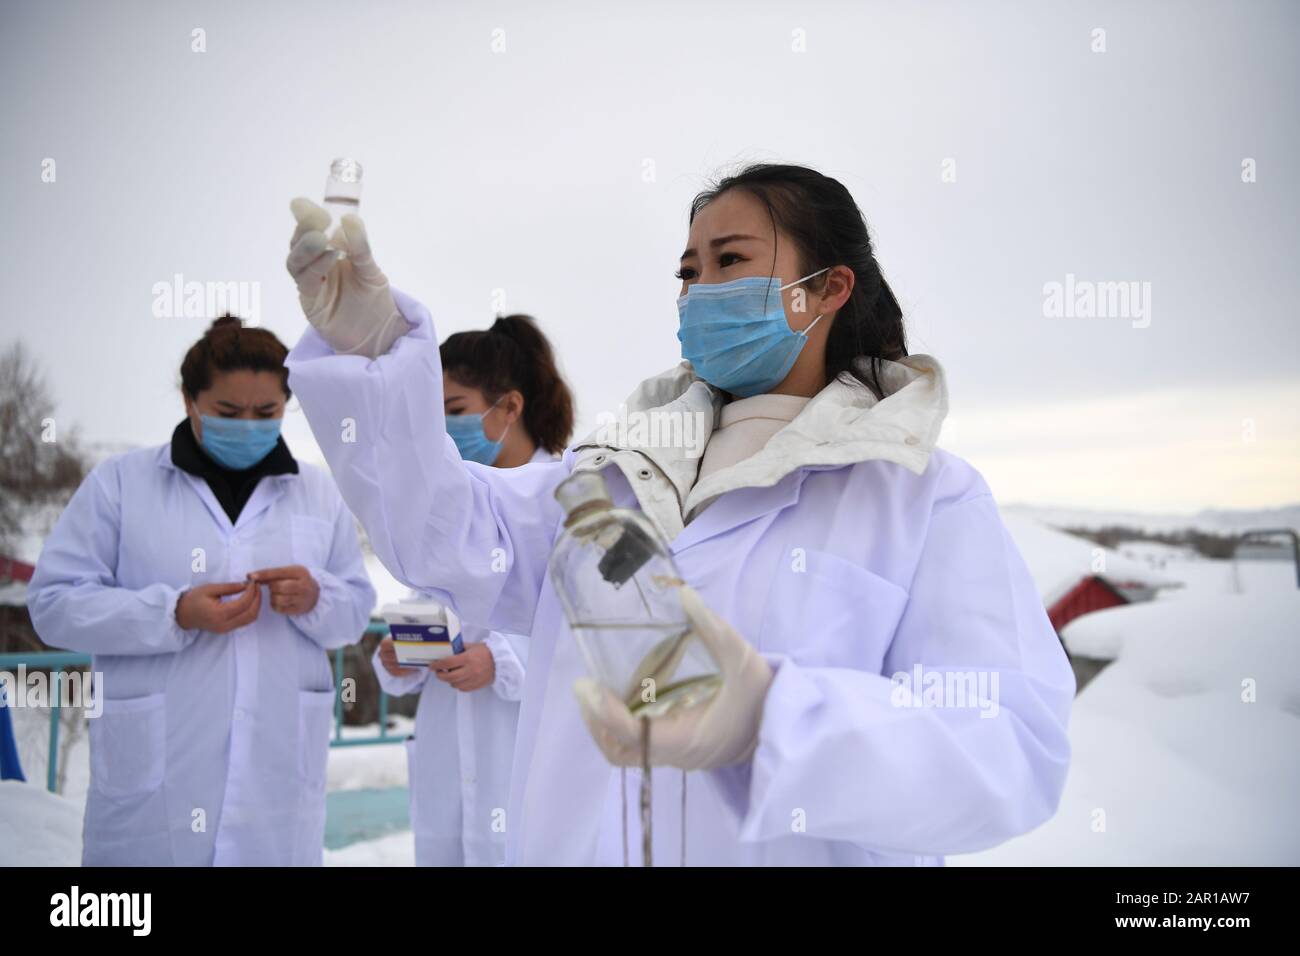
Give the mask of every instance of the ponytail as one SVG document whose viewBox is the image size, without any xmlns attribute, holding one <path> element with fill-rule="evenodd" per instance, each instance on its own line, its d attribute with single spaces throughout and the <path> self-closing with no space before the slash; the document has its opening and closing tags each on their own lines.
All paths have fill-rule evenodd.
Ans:
<svg viewBox="0 0 1300 956">
<path fill-rule="evenodd" d="M 571 391 L 561 375 L 550 343 L 530 316 L 517 314 L 498 317 L 488 330 L 457 333 L 449 337 L 439 348 L 444 372 L 465 386 L 481 390 L 490 403 L 511 390 L 518 390 L 524 398 L 523 424 L 533 441 L 548 452 L 559 454 L 566 446 L 573 431 L 575 414 Z"/>
</svg>

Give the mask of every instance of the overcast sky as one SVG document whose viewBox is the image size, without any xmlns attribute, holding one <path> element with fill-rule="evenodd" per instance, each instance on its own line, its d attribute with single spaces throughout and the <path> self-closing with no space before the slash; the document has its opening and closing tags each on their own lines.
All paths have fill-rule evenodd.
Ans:
<svg viewBox="0 0 1300 956">
<path fill-rule="evenodd" d="M 2 347 L 20 337 L 41 361 L 58 402 L 58 420 L 96 442 L 161 444 L 181 416 L 178 362 L 211 318 L 155 317 L 157 282 L 241 282 L 259 291 L 261 322 L 291 345 L 305 326 L 284 265 L 293 195 L 320 196 L 330 158 L 355 155 L 366 167 L 362 207 L 379 261 L 395 284 L 429 304 L 441 335 L 488 325 L 498 305 L 535 314 L 556 345 L 579 400 L 581 432 L 644 378 L 678 361 L 675 271 L 691 196 L 715 174 L 747 160 L 804 162 L 844 181 L 867 216 L 880 261 L 907 314 L 911 351 L 935 355 L 949 372 L 951 427 L 940 442 L 981 468 L 1000 500 L 1167 511 L 1283 504 L 1300 499 L 1299 162 L 1300 6 L 1294 3 L 528 3 L 522 2 L 4 3 L 0 38 Z M 1073 281 L 1137 283 L 1143 309 L 1121 316 L 1047 315 L 1044 287 Z M 285 426 L 296 454 L 320 460 L 300 411 Z"/>
</svg>

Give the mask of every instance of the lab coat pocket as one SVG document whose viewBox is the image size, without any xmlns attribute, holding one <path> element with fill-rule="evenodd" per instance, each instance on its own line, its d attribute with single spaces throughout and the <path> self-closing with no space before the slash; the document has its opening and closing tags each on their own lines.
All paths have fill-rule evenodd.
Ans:
<svg viewBox="0 0 1300 956">
<path fill-rule="evenodd" d="M 120 799 L 149 793 L 159 788 L 163 783 L 166 761 L 166 734 L 165 693 L 159 693 L 141 697 L 124 699 L 104 699 L 102 715 L 90 720 L 91 764 L 91 787 L 105 797 Z"/>
<path fill-rule="evenodd" d="M 846 667 L 879 672 L 908 600 L 908 593 L 901 587 L 855 563 L 829 552 L 797 548 L 777 565 L 764 611 L 759 648 L 766 653 L 782 654 L 808 666 Z"/>
<path fill-rule="evenodd" d="M 326 691 L 299 690 L 299 745 L 300 775 L 308 794 L 323 793 L 325 789 L 335 693 L 333 689 Z"/>
<path fill-rule="evenodd" d="M 333 525 L 329 521 L 306 515 L 292 515 L 291 526 L 292 551 L 294 563 L 310 568 L 322 568 L 328 565 L 333 536 Z"/>
</svg>

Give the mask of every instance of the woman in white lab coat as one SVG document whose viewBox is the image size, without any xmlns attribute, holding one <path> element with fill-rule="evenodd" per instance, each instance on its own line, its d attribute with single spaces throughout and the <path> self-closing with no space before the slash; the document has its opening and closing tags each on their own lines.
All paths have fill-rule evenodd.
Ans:
<svg viewBox="0 0 1300 956">
<path fill-rule="evenodd" d="M 374 593 L 365 574 L 354 522 L 327 473 L 296 461 L 279 433 L 288 393 L 284 345 L 272 333 L 224 316 L 188 351 L 180 371 L 185 414 L 168 443 L 115 456 L 97 465 L 76 492 L 46 540 L 27 594 L 34 627 L 48 645 L 92 654 L 103 714 L 90 721 L 91 776 L 84 826 L 83 862 L 87 865 L 317 865 L 322 861 L 326 768 L 334 695 L 326 651 L 359 640 L 374 604 Z"/>
<path fill-rule="evenodd" d="M 340 268 L 324 234 L 328 216 L 303 199 L 292 204 L 298 222 L 288 262 L 310 325 L 288 360 L 292 382 L 338 482 L 388 569 L 413 587 L 437 584 L 462 617 L 508 631 L 531 627 L 530 657 L 510 788 L 508 864 L 617 864 L 643 837 L 637 813 L 624 815 L 618 766 L 636 783 L 640 734 L 625 705 L 588 680 L 550 579 L 547 560 L 564 518 L 552 492 L 575 469 L 603 471 L 615 504 L 638 508 L 665 535 L 683 579 L 682 605 L 721 668 L 722 686 L 708 703 L 653 719 L 649 754 L 655 794 L 652 842 L 655 862 L 723 865 L 936 864 L 946 855 L 986 849 L 1041 824 L 1056 811 L 1070 757 L 1066 726 L 1075 684 L 1063 650 L 984 479 L 970 464 L 934 446 L 949 404 L 943 368 L 933 357 L 907 354 L 901 310 L 878 265 L 863 216 L 842 184 L 805 167 L 757 164 L 696 197 L 681 263 L 677 330 L 684 362 L 636 387 L 624 405 L 628 429 L 603 428 L 565 452 L 560 462 L 504 472 L 464 463 L 451 445 L 437 446 L 441 422 L 421 410 L 441 381 L 432 318 L 416 300 L 390 290 L 356 216 L 341 222 L 351 258 Z M 602 307 L 589 332 L 599 347 L 616 350 L 627 291 L 583 278 L 581 300 Z M 354 414 L 361 448 L 337 439 L 336 421 Z M 604 248 L 565 248 L 584 263 L 599 262 Z M 703 433 L 660 426 L 699 421 Z"/>
<path fill-rule="evenodd" d="M 465 651 L 424 668 L 398 667 L 392 640 L 385 637 L 372 660 L 381 686 L 392 695 L 420 692 L 415 735 L 407 741 L 411 817 L 417 866 L 494 866 L 504 861 L 509 780 L 527 659 L 527 638 L 467 625 L 463 629 Z M 500 316 L 488 330 L 453 334 L 441 346 L 445 421 L 462 459 L 503 469 L 556 460 L 571 436 L 574 414 L 571 394 L 557 368 L 550 344 L 528 316 Z"/>
</svg>

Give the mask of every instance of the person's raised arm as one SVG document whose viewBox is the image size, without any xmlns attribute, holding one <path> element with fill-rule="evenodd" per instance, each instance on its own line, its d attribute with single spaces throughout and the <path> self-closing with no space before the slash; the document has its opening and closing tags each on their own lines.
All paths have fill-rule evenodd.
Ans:
<svg viewBox="0 0 1300 956">
<path fill-rule="evenodd" d="M 553 539 L 563 515 L 551 492 L 569 471 L 565 462 L 539 462 L 504 471 L 463 461 L 445 429 L 441 364 L 436 334 L 426 308 L 392 289 L 372 258 L 362 220 L 348 215 L 342 222 L 347 259 L 326 246 L 323 211 L 306 200 L 295 200 L 293 208 L 298 224 L 287 263 L 311 326 L 287 358 L 290 380 L 347 505 L 364 526 L 375 553 L 398 580 L 450 603 L 464 619 L 479 621 L 490 628 L 517 633 L 529 633 Z"/>
</svg>

